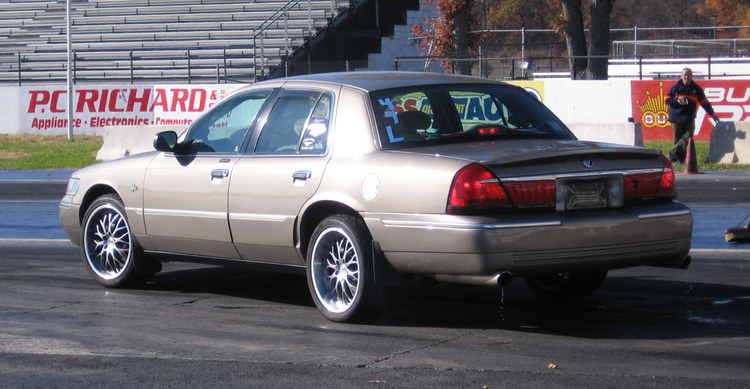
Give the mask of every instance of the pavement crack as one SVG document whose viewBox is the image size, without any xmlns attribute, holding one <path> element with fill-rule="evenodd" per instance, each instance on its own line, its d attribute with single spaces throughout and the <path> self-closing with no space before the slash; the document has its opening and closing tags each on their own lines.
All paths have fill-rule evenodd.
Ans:
<svg viewBox="0 0 750 389">
<path fill-rule="evenodd" d="M 194 300 L 189 300 L 185 301 L 175 304 L 176 305 L 188 305 L 193 304 L 203 299 L 192 299 Z"/>
<path fill-rule="evenodd" d="M 387 361 L 419 351 L 425 350 L 452 342 L 460 339 L 464 337 L 474 335 L 477 331 L 471 331 L 446 339 L 410 349 L 399 352 L 386 356 L 377 359 L 371 362 L 363 364 L 357 365 L 357 367 L 362 368 L 366 368 Z"/>
</svg>

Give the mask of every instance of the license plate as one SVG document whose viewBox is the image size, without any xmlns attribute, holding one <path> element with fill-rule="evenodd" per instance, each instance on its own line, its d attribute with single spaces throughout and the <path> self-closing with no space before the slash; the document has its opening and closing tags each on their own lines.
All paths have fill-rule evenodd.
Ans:
<svg viewBox="0 0 750 389">
<path fill-rule="evenodd" d="M 607 207 L 607 187 L 605 181 L 601 180 L 587 180 L 583 181 L 569 181 L 564 183 L 565 207 L 568 210 L 601 208 Z"/>
</svg>

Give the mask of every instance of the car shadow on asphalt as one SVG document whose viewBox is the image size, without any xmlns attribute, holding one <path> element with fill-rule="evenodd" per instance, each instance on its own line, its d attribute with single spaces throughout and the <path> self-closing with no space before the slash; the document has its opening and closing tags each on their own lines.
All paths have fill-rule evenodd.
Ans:
<svg viewBox="0 0 750 389">
<path fill-rule="evenodd" d="M 750 288 L 692 281 L 678 277 L 655 275 L 616 275 L 611 275 L 598 292 L 586 299 L 559 303 L 544 302 L 531 294 L 519 278 L 504 288 L 431 283 L 410 284 L 394 289 L 392 309 L 381 317 L 363 325 L 398 327 L 424 327 L 497 329 L 596 339 L 673 339 L 750 336 Z M 244 298 L 311 308 L 315 306 L 311 300 L 304 276 L 224 267 L 205 267 L 159 273 L 142 289 L 196 294 L 212 294 Z M 302 310 L 289 313 L 303 315 L 319 314 L 314 310 Z M 298 321 L 303 322 L 310 319 L 301 317 Z"/>
<path fill-rule="evenodd" d="M 264 271 L 250 270 L 244 268 L 215 266 L 209 266 L 182 263 L 165 265 L 165 270 L 155 275 L 149 283 L 141 287 L 141 289 L 201 294 L 212 294 L 242 298 L 255 299 L 277 303 L 310 307 L 314 307 L 314 303 L 310 297 L 304 275 L 289 274 Z M 170 271 L 168 267 L 175 266 L 188 269 Z"/>
</svg>

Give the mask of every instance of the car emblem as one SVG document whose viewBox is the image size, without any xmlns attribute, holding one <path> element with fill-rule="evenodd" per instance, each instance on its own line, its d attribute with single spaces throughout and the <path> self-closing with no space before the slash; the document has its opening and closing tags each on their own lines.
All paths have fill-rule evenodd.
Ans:
<svg viewBox="0 0 750 389">
<path fill-rule="evenodd" d="M 586 167 L 589 168 L 593 167 L 594 163 L 592 159 L 589 159 L 587 158 L 582 160 L 582 164 Z"/>
</svg>

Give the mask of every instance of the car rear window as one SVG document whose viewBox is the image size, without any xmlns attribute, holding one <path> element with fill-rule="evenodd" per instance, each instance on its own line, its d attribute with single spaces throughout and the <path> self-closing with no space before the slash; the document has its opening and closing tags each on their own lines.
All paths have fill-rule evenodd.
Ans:
<svg viewBox="0 0 750 389">
<path fill-rule="evenodd" d="M 441 143 L 453 143 L 492 140 L 515 139 L 576 139 L 559 119 L 537 100 L 522 89 L 511 85 L 485 84 L 421 86 L 372 92 L 371 97 L 378 124 L 379 135 L 384 149 L 395 149 L 424 146 Z"/>
</svg>

